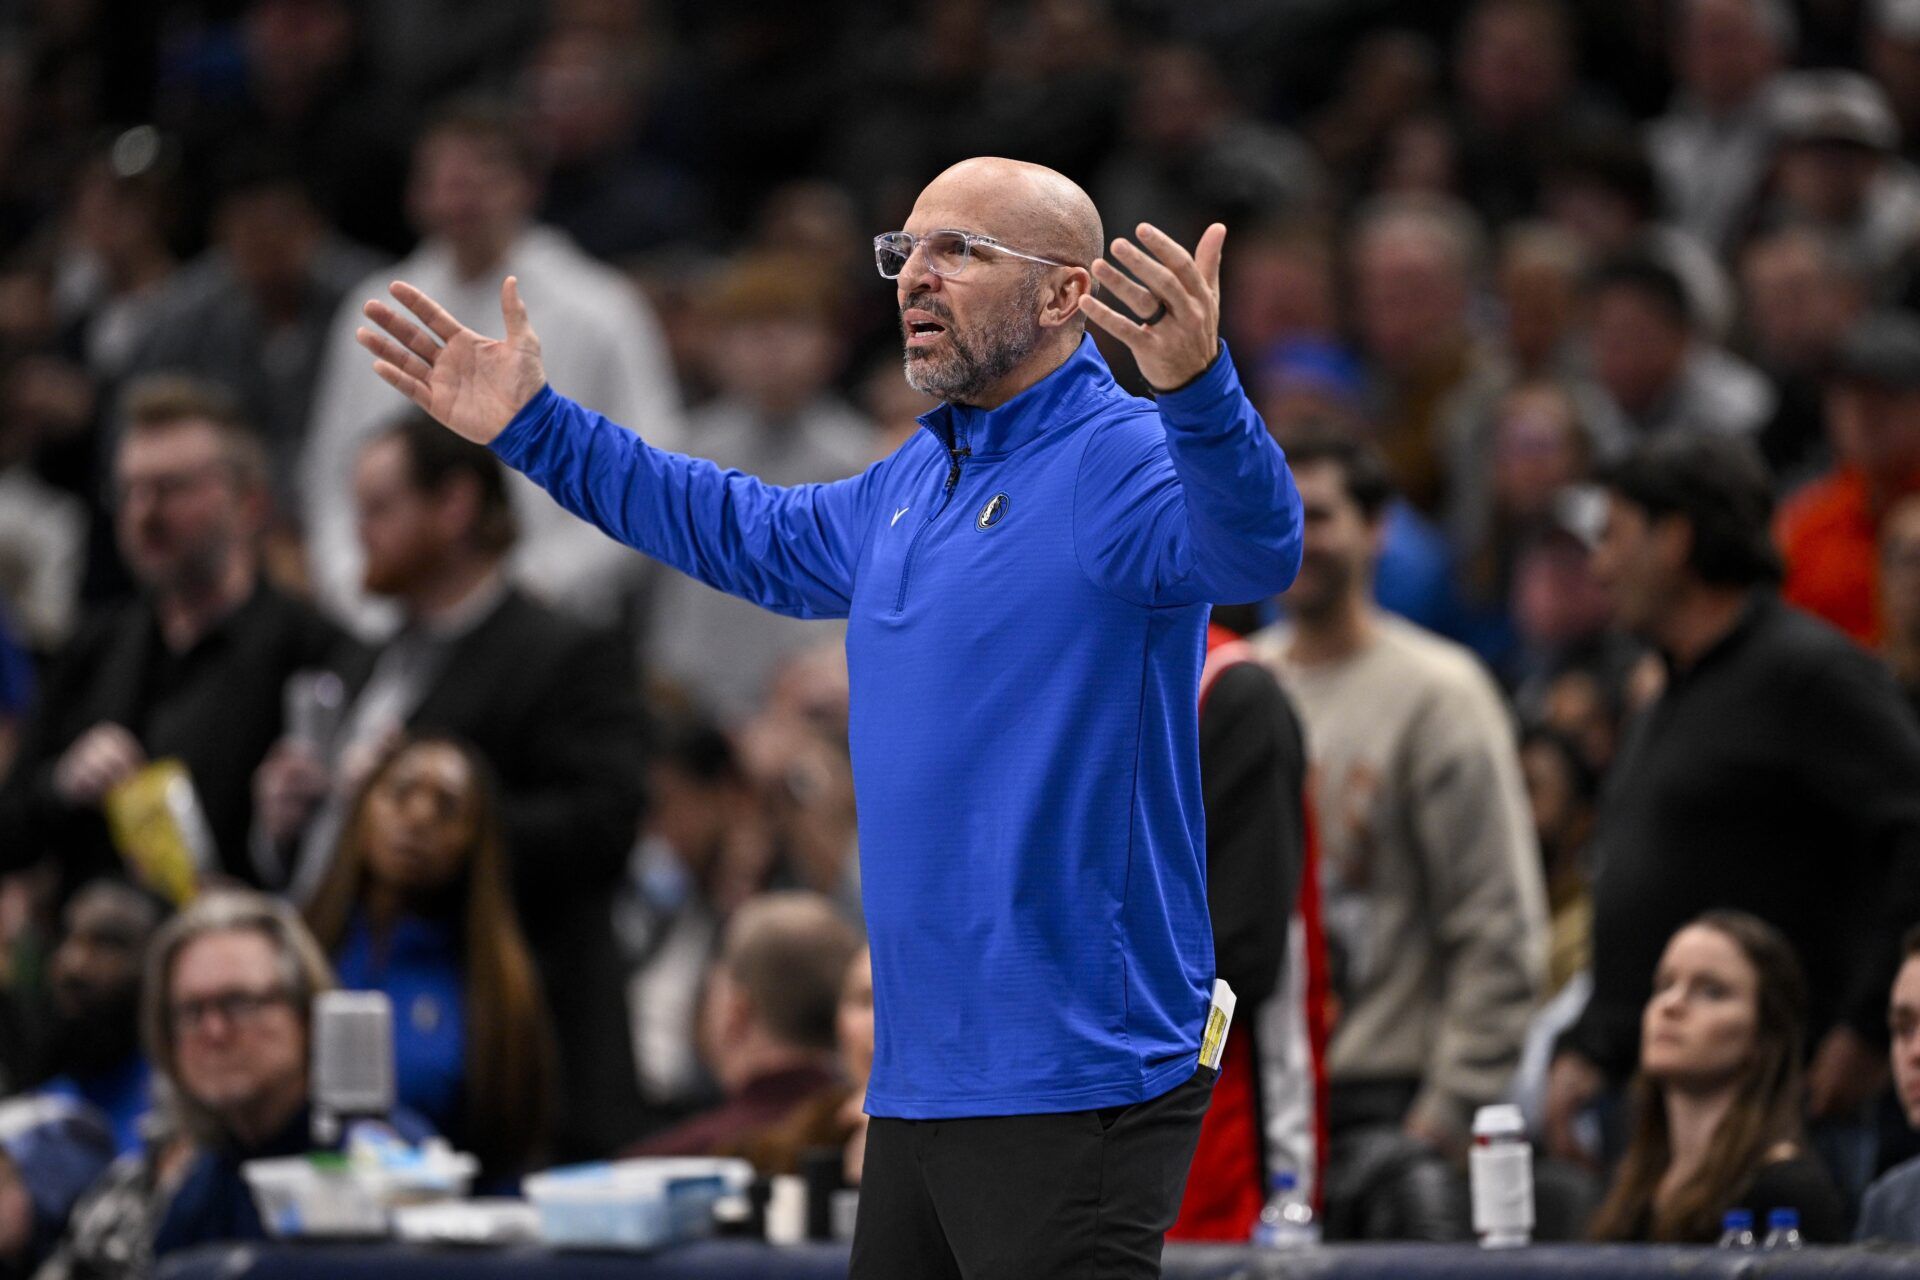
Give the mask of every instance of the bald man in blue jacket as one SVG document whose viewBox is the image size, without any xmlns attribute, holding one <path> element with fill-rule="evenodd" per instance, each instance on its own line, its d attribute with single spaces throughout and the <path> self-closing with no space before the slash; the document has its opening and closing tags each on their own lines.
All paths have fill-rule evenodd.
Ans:
<svg viewBox="0 0 1920 1280">
<path fill-rule="evenodd" d="M 1198 1059 L 1214 971 L 1206 898 L 1195 704 L 1210 604 L 1270 599 L 1291 584 L 1302 553 L 1302 508 L 1284 457 L 1242 391 L 1218 334 L 1222 225 L 1209 227 L 1192 253 L 1146 223 L 1103 255 L 1100 216 L 1078 185 L 1042 167 L 989 157 L 956 164 L 923 190 L 904 229 L 875 238 L 876 264 L 896 285 L 907 381 L 943 401 L 894 454 L 844 482 L 781 488 L 645 442 L 546 385 L 538 342 L 512 277 L 502 283 L 503 339 L 484 338 L 404 282 L 365 308 L 375 372 L 455 432 L 484 444 L 608 534 L 712 586 L 792 617 L 847 619 L 852 749 L 875 988 L 876 1051 L 865 1106 L 872 1117 L 851 1273 L 856 1277 L 1156 1276 L 1213 1077 Z M 1122 391 L 1084 328 L 1091 322 L 1128 346 L 1157 399 Z M 1133 317 L 1092 296 L 1097 280 Z"/>
</svg>

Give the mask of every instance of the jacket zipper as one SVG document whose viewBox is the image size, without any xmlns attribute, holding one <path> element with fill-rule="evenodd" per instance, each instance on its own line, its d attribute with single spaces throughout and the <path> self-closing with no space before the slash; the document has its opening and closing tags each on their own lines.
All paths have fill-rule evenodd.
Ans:
<svg viewBox="0 0 1920 1280">
<path fill-rule="evenodd" d="M 963 464 L 970 455 L 970 447 L 950 445 L 948 449 L 950 458 L 950 467 L 943 490 L 942 501 L 915 532 L 904 559 L 900 583 L 893 614 L 897 616 L 903 612 L 914 558 L 922 538 L 933 522 L 949 504 L 959 481 Z"/>
</svg>

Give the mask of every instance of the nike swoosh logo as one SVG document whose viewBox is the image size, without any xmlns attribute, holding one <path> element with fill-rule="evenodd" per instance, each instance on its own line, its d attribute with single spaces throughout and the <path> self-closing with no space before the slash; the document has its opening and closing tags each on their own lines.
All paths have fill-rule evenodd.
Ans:
<svg viewBox="0 0 1920 1280">
<path fill-rule="evenodd" d="M 903 506 L 895 512 L 890 523 L 890 527 L 897 524 L 903 515 L 909 510 L 909 506 Z"/>
</svg>

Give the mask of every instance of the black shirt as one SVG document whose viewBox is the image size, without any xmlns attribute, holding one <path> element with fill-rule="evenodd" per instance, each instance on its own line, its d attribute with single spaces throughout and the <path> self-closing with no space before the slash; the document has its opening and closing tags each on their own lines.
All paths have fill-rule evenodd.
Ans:
<svg viewBox="0 0 1920 1280">
<path fill-rule="evenodd" d="M 0 791 L 0 870 L 22 867 L 46 857 L 58 858 L 70 885 L 115 864 L 112 845 L 98 807 L 68 807 L 53 790 L 53 772 L 60 757 L 77 738 L 100 722 L 118 723 L 138 738 L 149 759 L 179 758 L 191 776 L 212 831 L 221 871 L 248 882 L 255 880 L 248 858 L 252 774 L 281 732 L 287 678 L 299 670 L 335 666 L 350 647 L 341 632 L 309 608 L 263 585 L 187 650 L 175 653 L 164 643 L 151 607 L 141 601 L 120 606 L 83 629 L 51 665 L 37 706 L 28 721 L 17 760 Z"/>
<path fill-rule="evenodd" d="M 1603 795 L 1595 848 L 1592 998 L 1564 1041 L 1618 1080 L 1637 1065 L 1641 1016 L 1660 955 L 1673 932 L 1710 907 L 1748 910 L 1783 930 L 1806 966 L 1811 995 L 1809 1048 L 1836 1022 L 1845 1021 L 1875 1043 L 1885 1042 L 1884 1006 L 1896 965 L 1898 933 L 1920 918 L 1920 726 L 1881 662 L 1825 625 L 1760 591 L 1730 633 L 1687 670 L 1672 672 L 1665 692 L 1630 728 Z"/>
<path fill-rule="evenodd" d="M 1756 1241 L 1763 1241 L 1769 1228 L 1769 1216 L 1776 1208 L 1797 1210 L 1799 1231 L 1806 1242 L 1818 1244 L 1843 1244 L 1849 1239 L 1847 1210 L 1825 1166 L 1809 1155 L 1802 1154 L 1762 1165 L 1749 1188 L 1733 1207 L 1748 1209 L 1753 1218 Z"/>
<path fill-rule="evenodd" d="M 1265 667 L 1251 661 L 1234 663 L 1220 672 L 1204 695 L 1200 713 L 1200 756 L 1207 845 L 1207 887 L 1217 976 L 1227 981 L 1249 1014 L 1272 994 L 1282 977 L 1288 929 L 1305 862 L 1305 745 L 1299 718 L 1276 679 Z"/>
<path fill-rule="evenodd" d="M 1825 1167 L 1809 1155 L 1797 1154 L 1786 1159 L 1763 1163 L 1746 1190 L 1724 1208 L 1745 1210 L 1751 1215 L 1756 1246 L 1763 1243 L 1769 1230 L 1769 1216 L 1775 1209 L 1792 1209 L 1798 1213 L 1798 1228 L 1805 1243 L 1840 1244 L 1849 1239 L 1846 1208 Z M 1652 1240 L 1652 1211 L 1650 1205 L 1637 1222 L 1634 1239 L 1644 1242 Z M 1687 1243 L 1712 1244 L 1719 1238 L 1720 1224 L 1713 1224 Z"/>
</svg>

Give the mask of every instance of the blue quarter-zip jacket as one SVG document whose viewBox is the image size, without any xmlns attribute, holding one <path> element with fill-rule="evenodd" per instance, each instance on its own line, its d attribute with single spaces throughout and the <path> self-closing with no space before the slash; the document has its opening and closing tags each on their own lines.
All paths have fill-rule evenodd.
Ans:
<svg viewBox="0 0 1920 1280">
<path fill-rule="evenodd" d="M 995 410 L 943 404 L 897 452 L 847 481 L 783 488 L 649 445 L 545 387 L 493 443 L 497 454 L 610 535 L 718 588 L 793 617 L 846 618 L 863 898 L 875 980 L 876 1051 L 866 1101 L 870 1115 L 922 1119 L 1067 1111 L 1146 1101 L 1193 1073 L 1214 972 L 1206 899 L 1196 703 L 1209 603 L 1266 599 L 1289 586 L 1300 561 L 1302 508 L 1284 457 L 1243 393 L 1224 350 L 1198 380 L 1151 403 L 1123 392 L 1089 338 L 1058 370 Z"/>
</svg>

